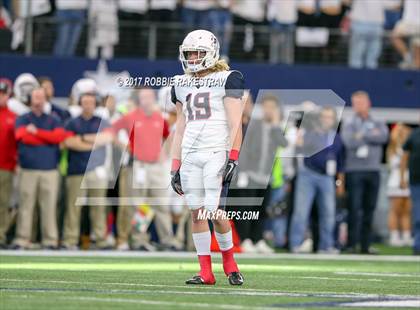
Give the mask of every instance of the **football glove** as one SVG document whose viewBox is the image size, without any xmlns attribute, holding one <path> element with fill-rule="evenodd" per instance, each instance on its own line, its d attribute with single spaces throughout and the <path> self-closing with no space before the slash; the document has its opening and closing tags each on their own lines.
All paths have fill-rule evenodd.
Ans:
<svg viewBox="0 0 420 310">
<path fill-rule="evenodd" d="M 238 162 L 230 158 L 225 168 L 223 175 L 223 184 L 230 183 L 234 174 L 236 168 L 238 164 Z"/>
<path fill-rule="evenodd" d="M 173 189 L 177 194 L 181 196 L 184 195 L 181 184 L 181 180 L 179 170 L 171 172 L 172 177 L 171 181 L 171 185 Z"/>
</svg>

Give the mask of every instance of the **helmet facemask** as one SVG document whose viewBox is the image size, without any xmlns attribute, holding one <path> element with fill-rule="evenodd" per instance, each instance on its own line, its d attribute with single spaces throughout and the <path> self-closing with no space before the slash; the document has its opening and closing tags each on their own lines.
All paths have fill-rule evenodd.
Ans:
<svg viewBox="0 0 420 310">
<path fill-rule="evenodd" d="M 202 48 L 184 48 L 181 44 L 180 49 L 180 59 L 183 68 L 186 73 L 195 73 L 209 68 L 214 66 L 215 62 L 213 52 L 209 50 Z M 189 52 L 197 52 L 199 56 L 195 59 L 189 59 Z"/>
</svg>

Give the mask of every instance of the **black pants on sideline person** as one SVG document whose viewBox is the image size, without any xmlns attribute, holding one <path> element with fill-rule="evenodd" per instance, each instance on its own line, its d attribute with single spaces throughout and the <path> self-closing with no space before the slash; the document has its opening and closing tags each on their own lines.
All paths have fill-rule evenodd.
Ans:
<svg viewBox="0 0 420 310">
<path fill-rule="evenodd" d="M 377 203 L 378 194 L 380 182 L 380 176 L 378 171 L 361 171 L 359 172 L 350 172 L 346 174 L 346 183 L 348 195 L 348 242 L 347 247 L 350 249 L 354 249 L 358 244 L 360 242 L 362 253 L 368 253 L 371 240 L 371 229 L 374 211 Z"/>
</svg>

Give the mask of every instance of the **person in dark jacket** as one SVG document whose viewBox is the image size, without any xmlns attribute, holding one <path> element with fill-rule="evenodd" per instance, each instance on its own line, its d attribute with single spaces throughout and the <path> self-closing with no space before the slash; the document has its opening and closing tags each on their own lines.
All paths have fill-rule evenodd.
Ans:
<svg viewBox="0 0 420 310">
<path fill-rule="evenodd" d="M 342 127 L 341 136 L 346 149 L 346 158 L 345 162 L 346 182 L 349 214 L 348 219 L 348 238 L 347 251 L 353 253 L 359 251 L 357 247 L 360 241 L 361 246 L 360 250 L 363 254 L 376 254 L 376 250 L 370 247 L 371 239 L 371 228 L 374 212 L 377 202 L 380 183 L 380 171 L 383 152 L 383 144 L 387 143 L 388 139 L 388 129 L 384 123 L 373 119 L 370 113 L 371 102 L 368 93 L 359 90 L 352 95 L 352 108 L 355 113 L 349 120 L 345 120 Z"/>
<path fill-rule="evenodd" d="M 318 252 L 323 253 L 336 253 L 337 251 L 334 247 L 333 234 L 335 222 L 335 208 L 336 186 L 335 181 L 337 176 L 340 182 L 339 185 L 342 190 L 344 155 L 344 147 L 340 137 L 336 131 L 336 125 L 337 119 L 335 109 L 330 107 L 323 107 L 320 113 L 319 120 L 319 125 L 312 129 L 304 131 L 298 138 L 297 145 L 298 147 L 297 152 L 304 155 L 303 165 L 298 169 L 294 199 L 294 207 L 290 229 L 290 251 L 298 253 L 303 241 L 312 205 L 316 201 L 319 217 L 319 241 Z"/>
<path fill-rule="evenodd" d="M 67 135 L 58 118 L 44 113 L 44 106 L 46 102 L 46 96 L 43 88 L 38 87 L 33 90 L 30 97 L 30 105 L 31 111 L 19 117 L 16 121 L 15 134 L 18 145 L 18 161 L 21 168 L 19 175 L 19 204 L 16 233 L 12 248 L 18 249 L 30 247 L 34 207 L 38 201 L 40 209 L 42 246 L 47 249 L 53 249 L 57 247 L 58 239 L 56 208 L 59 180 L 59 176 L 57 167 L 59 159 L 59 144 L 65 140 Z"/>
<path fill-rule="evenodd" d="M 270 180 L 274 159 L 279 146 L 286 146 L 287 142 L 280 124 L 282 116 L 280 103 L 278 97 L 274 95 L 268 94 L 262 98 L 261 102 L 263 113 L 263 119 L 251 119 L 246 129 L 244 143 L 239 160 L 239 171 L 238 175 L 237 188 L 241 188 L 241 195 L 251 199 L 262 199 L 268 194 L 267 189 Z M 270 253 L 274 251 L 268 246 L 263 238 L 263 233 L 265 217 L 264 199 L 263 203 L 252 205 L 241 206 L 239 211 L 259 211 L 259 216 L 258 220 L 242 220 L 236 222 L 236 227 L 239 235 L 242 241 L 242 248 L 244 252 L 251 252 Z"/>
</svg>

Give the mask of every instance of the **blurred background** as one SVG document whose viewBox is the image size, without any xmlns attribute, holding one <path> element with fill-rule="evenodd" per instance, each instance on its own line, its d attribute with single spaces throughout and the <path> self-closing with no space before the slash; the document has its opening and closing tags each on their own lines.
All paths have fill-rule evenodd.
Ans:
<svg viewBox="0 0 420 310">
<path fill-rule="evenodd" d="M 98 95 L 95 115 L 113 124 L 133 110 L 141 107 L 141 91 L 119 88 L 116 81 L 119 76 L 133 83 L 130 77 L 170 77 L 183 72 L 178 60 L 179 46 L 187 33 L 196 29 L 208 29 L 219 38 L 221 57 L 234 69 L 243 72 L 249 93 L 244 124 L 250 119 L 254 106 L 255 118 L 273 127 L 289 121 L 272 117 L 273 113 L 283 116 L 291 109 L 313 114 L 314 119 L 333 117 L 336 125 L 322 130 L 338 128 L 343 141 L 339 152 L 343 159 L 341 175 L 335 176 L 337 190 L 333 191 L 335 211 L 328 213 L 329 221 L 325 221 L 324 193 L 324 188 L 316 188 L 314 196 L 304 203 L 310 210 L 296 210 L 303 203 L 297 200 L 298 193 L 303 193 L 296 180 L 301 168 L 312 164 L 267 159 L 268 168 L 252 171 L 241 165 L 238 183 L 231 194 L 239 197 L 250 194 L 242 181 L 259 174 L 271 177 L 269 186 L 254 194 L 265 197 L 263 206 L 246 210 L 261 210 L 260 220 L 235 222 L 237 251 L 267 254 L 276 251 L 374 254 L 378 252 L 409 254 L 413 245 L 412 211 L 409 190 L 400 186 L 399 174 L 403 151 L 419 152 L 404 145 L 412 131 L 418 127 L 420 119 L 420 0 L 129 0 L 0 0 L 0 92 L 7 95 L 7 106 L 18 118 L 31 110 L 30 94 L 39 85 L 46 90 L 45 102 L 51 105 L 63 127 L 82 113 L 79 100 L 82 94 L 92 92 Z M 66 183 L 66 153 L 62 148 L 60 163 L 60 186 L 56 205 L 57 223 L 42 225 L 42 206 L 32 205 L 33 215 L 19 211 L 19 190 L 22 182 L 18 177 L 21 157 L 12 165 L 0 166 L 0 171 L 8 172 L 1 177 L 11 190 L 2 185 L 2 218 L 0 233 L 1 247 L 18 249 L 57 248 L 67 249 L 172 250 L 193 249 L 188 230 L 188 212 L 184 203 L 168 192 L 174 203 L 163 210 L 155 210 L 146 204 L 126 213 L 117 196 L 125 196 L 125 168 L 107 177 L 116 185 L 105 194 L 111 199 L 100 215 L 89 222 L 89 208 L 83 208 L 76 238 L 78 242 L 65 242 L 65 216 L 68 209 Z M 299 102 L 290 102 L 270 89 L 307 90 L 331 90 L 344 101 L 341 108 L 332 116 L 322 108 L 329 102 L 316 102 L 317 95 L 311 92 Z M 361 143 L 375 149 L 375 157 L 354 155 L 352 143 L 344 128 L 352 135 L 368 136 L 369 130 L 378 131 L 378 140 Z M 168 88 L 157 89 L 152 100 L 170 127 L 174 121 L 174 111 L 170 108 Z M 298 133 L 302 116 L 298 112 L 292 120 L 295 129 L 286 134 L 291 156 L 295 156 L 304 145 L 304 133 Z M 124 152 L 129 138 L 118 132 L 119 146 L 109 144 L 107 156 L 112 163 L 112 153 Z M 326 248 L 318 248 L 325 224 L 334 243 Z M 19 236 L 19 221 L 31 224 L 29 238 Z M 369 115 L 367 125 L 354 123 L 354 119 L 364 114 Z M 16 148 L 11 141 L 0 140 L 0 149 Z M 58 231 L 50 244 L 44 240 L 48 230 Z M 95 222 L 107 217 L 102 230 L 94 232 Z M 139 241 L 145 233 L 149 235 L 147 242 Z M 123 167 L 131 167 L 132 163 L 128 158 Z M 279 152 L 286 146 L 278 144 L 275 150 Z M 363 189 L 377 194 L 360 193 Z M 351 156 L 357 157 L 355 167 Z M 18 217 L 30 216 L 24 221 Z"/>
</svg>

